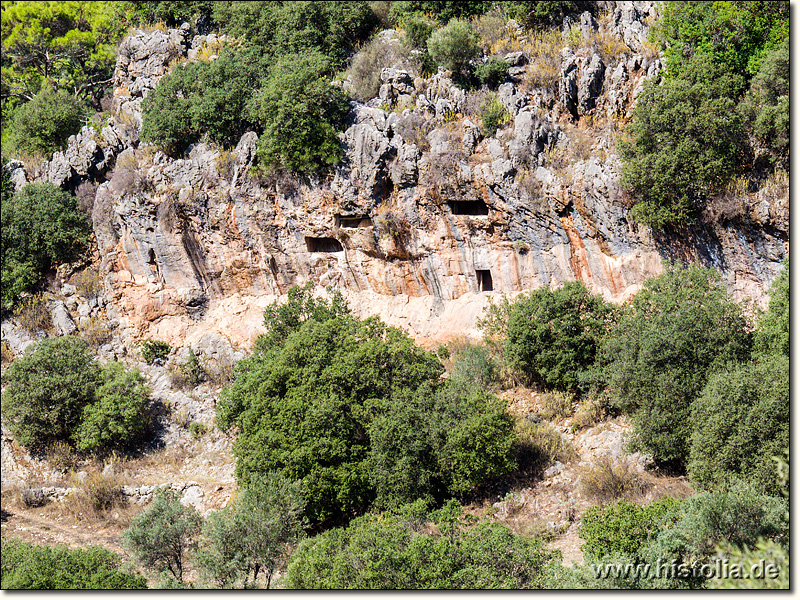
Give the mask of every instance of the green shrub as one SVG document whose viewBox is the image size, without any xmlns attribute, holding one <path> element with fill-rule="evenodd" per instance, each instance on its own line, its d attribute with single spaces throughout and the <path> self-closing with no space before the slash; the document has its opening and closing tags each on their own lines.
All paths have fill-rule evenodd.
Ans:
<svg viewBox="0 0 800 600">
<path fill-rule="evenodd" d="M 532 540 L 513 533 L 505 524 L 482 522 L 475 525 L 456 502 L 451 502 L 440 510 L 428 513 L 422 504 L 418 503 L 382 515 L 372 514 L 353 520 L 347 528 L 334 529 L 304 541 L 295 552 L 288 566 L 285 583 L 287 588 L 318 589 L 527 589 L 540 587 L 544 568 L 558 557 L 557 552 L 543 549 L 541 540 Z M 429 518 L 437 528 L 421 528 Z"/>
<path fill-rule="evenodd" d="M 178 65 L 171 74 L 163 76 L 157 86 L 142 103 L 143 115 L 142 139 L 162 146 L 172 154 L 180 154 L 190 144 L 206 134 L 216 143 L 227 146 L 235 145 L 243 133 L 253 127 L 253 121 L 249 119 L 245 107 L 260 79 L 265 66 L 261 51 L 249 48 L 239 49 L 223 48 L 216 60 L 185 63 Z"/>
<path fill-rule="evenodd" d="M 690 454 L 688 468 L 693 483 L 704 490 L 716 487 L 733 474 L 756 483 L 763 490 L 776 495 L 780 487 L 775 477 L 773 457 L 780 456 L 789 446 L 790 381 L 788 356 L 777 354 L 762 360 L 734 367 L 712 375 L 702 393 L 693 403 L 691 409 L 692 429 Z"/>
<path fill-rule="evenodd" d="M 434 26 L 430 22 L 423 18 L 418 16 L 413 15 L 408 17 L 404 20 L 404 28 L 406 41 L 411 48 L 427 51 L 427 42 L 434 30 Z"/>
<path fill-rule="evenodd" d="M 744 117 L 756 140 L 778 161 L 788 169 L 789 147 L 789 37 L 766 56 L 758 72 L 752 81 L 748 92 L 739 106 L 739 111 Z"/>
<path fill-rule="evenodd" d="M 201 546 L 196 555 L 196 562 L 208 575 L 218 587 L 256 587 L 259 575 L 263 572 L 265 587 L 269 588 L 274 574 L 279 570 L 283 570 L 291 547 L 304 537 L 303 527 L 305 523 L 302 517 L 304 503 L 301 487 L 297 482 L 293 483 L 277 473 L 269 473 L 264 476 L 254 476 L 248 486 L 240 490 L 233 504 L 210 515 L 203 524 Z"/>
<path fill-rule="evenodd" d="M 508 65 L 502 58 L 495 56 L 491 56 L 487 62 L 479 65 L 475 69 L 475 76 L 482 85 L 485 85 L 492 89 L 496 89 L 499 85 L 505 81 L 508 75 Z"/>
<path fill-rule="evenodd" d="M 632 416 L 636 438 L 642 448 L 651 453 L 656 461 L 680 468 L 684 467 L 689 454 L 689 443 L 692 426 L 690 404 L 701 392 L 711 374 L 731 362 L 746 360 L 749 354 L 751 340 L 740 306 L 731 301 L 717 271 L 694 265 L 688 268 L 668 266 L 662 275 L 647 280 L 622 315 L 617 327 L 607 339 L 602 349 L 602 357 L 606 364 L 605 373 L 612 391 L 614 403 Z"/>
<path fill-rule="evenodd" d="M 739 547 L 753 547 L 760 539 L 773 541 L 784 546 L 788 545 L 788 505 L 785 499 L 764 494 L 756 485 L 735 480 L 714 491 L 697 494 L 685 500 L 681 505 L 676 521 L 672 527 L 664 529 L 643 554 L 653 563 L 657 557 L 668 562 L 674 559 L 691 564 L 694 560 L 711 561 L 719 544 L 726 543 Z"/>
<path fill-rule="evenodd" d="M 248 45 L 261 49 L 276 59 L 283 55 L 304 55 L 318 53 L 325 55 L 334 69 L 342 68 L 347 58 L 358 43 L 368 39 L 378 22 L 376 15 L 365 1 L 301 2 L 236 1 L 232 2 L 215 2 L 214 17 L 220 26 L 220 31 L 246 41 Z"/>
<path fill-rule="evenodd" d="M 157 23 L 162 22 L 171 27 L 179 26 L 184 22 L 192 22 L 198 17 L 211 18 L 215 2 L 211 0 L 186 0 L 182 1 L 168 0 L 130 0 L 123 2 L 119 2 L 127 20 L 132 24 L 140 25 Z"/>
<path fill-rule="evenodd" d="M 88 115 L 88 108 L 84 102 L 62 90 L 55 92 L 49 85 L 45 85 L 35 97 L 15 110 L 8 125 L 9 133 L 7 140 L 9 155 L 15 157 L 22 157 L 26 155 L 43 155 L 49 157 L 54 151 L 64 148 L 69 137 L 79 132 L 84 120 Z"/>
<path fill-rule="evenodd" d="M 349 107 L 346 95 L 338 88 L 331 85 L 329 74 L 332 64 L 327 57 L 319 53 L 282 55 L 270 69 L 259 91 L 248 104 L 249 113 L 262 130 L 258 143 L 258 161 L 263 168 L 284 168 L 296 171 L 309 172 L 321 171 L 337 164 L 343 155 L 337 132 L 343 128 L 345 116 Z"/>
<path fill-rule="evenodd" d="M 140 350 L 143 360 L 148 363 L 151 363 L 157 360 L 163 359 L 168 355 L 171 350 L 170 344 L 159 340 L 145 339 L 139 342 Z"/>
<path fill-rule="evenodd" d="M 6 590 L 17 589 L 61 590 L 68 589 L 98 590 L 96 589 L 147 589 L 146 578 L 121 570 L 120 557 L 100 546 L 90 546 L 86 549 L 71 549 L 66 546 L 47 547 L 32 544 L 4 536 L 2 540 L 2 553 L 3 559 L 0 568 L 2 575 L 2 588 Z"/>
<path fill-rule="evenodd" d="M 489 99 L 481 105 L 481 117 L 483 133 L 484 137 L 490 137 L 494 135 L 498 129 L 511 121 L 511 116 L 505 106 L 494 93 Z"/>
<path fill-rule="evenodd" d="M 136 515 L 131 522 L 130 527 L 123 532 L 122 537 L 125 546 L 142 565 L 157 572 L 168 571 L 178 582 L 183 582 L 184 562 L 184 553 L 195 545 L 195 538 L 201 529 L 202 517 L 193 507 L 181 505 L 179 493 L 163 487 L 158 490 L 150 505 L 143 511 Z"/>
<path fill-rule="evenodd" d="M 789 357 L 790 343 L 789 327 L 790 323 L 790 300 L 789 261 L 788 256 L 783 265 L 783 269 L 771 285 L 770 294 L 770 301 L 766 313 L 761 316 L 758 322 L 754 343 L 754 353 L 760 356 L 765 356 L 779 354 Z"/>
<path fill-rule="evenodd" d="M 38 281 L 42 273 L 59 263 L 76 261 L 85 249 L 90 239 L 91 227 L 86 218 L 77 208 L 75 197 L 49 183 L 31 183 L 15 193 L 3 184 L 1 243 L 2 257 L 3 305 L 9 307 L 20 293 Z"/>
<path fill-rule="evenodd" d="M 591 380 L 590 371 L 594 364 L 597 350 L 603 342 L 614 320 L 614 311 L 601 297 L 590 294 L 581 282 L 568 282 L 563 287 L 553 290 L 542 288 L 517 298 L 511 309 L 507 324 L 507 339 L 505 347 L 505 357 L 508 364 L 532 382 L 547 389 L 576 390 L 587 387 Z"/>
<path fill-rule="evenodd" d="M 636 220 L 654 228 L 662 228 L 669 225 L 686 225 L 712 194 L 722 189 L 730 175 L 740 172 L 742 165 L 747 163 L 749 153 L 742 119 L 735 109 L 737 99 L 743 89 L 744 81 L 739 74 L 727 72 L 703 54 L 698 54 L 684 68 L 680 78 L 667 78 L 660 82 L 648 81 L 639 95 L 632 119 L 626 130 L 627 138 L 619 142 L 618 147 L 623 163 L 621 184 L 632 193 L 636 201 L 631 213 Z"/>
<path fill-rule="evenodd" d="M 60 443 L 73 443 L 78 450 L 99 453 L 122 448 L 145 434 L 150 426 L 145 411 L 149 393 L 144 379 L 136 370 L 128 372 L 121 363 L 111 363 L 102 369 L 97 366 L 84 339 L 73 336 L 45 339 L 37 344 L 32 351 L 14 361 L 3 374 L 3 382 L 6 387 L 3 397 L 3 418 L 20 444 L 39 453 Z"/>
<path fill-rule="evenodd" d="M 484 13 L 497 3 L 490 0 L 448 1 L 434 0 L 402 0 L 393 2 L 389 14 L 389 18 L 392 23 L 407 23 L 409 19 L 417 17 L 421 14 L 430 15 L 441 23 L 445 23 L 455 18 L 461 19 Z"/>
<path fill-rule="evenodd" d="M 590 2 L 557 0 L 533 1 L 526 1 L 499 2 L 508 16 L 529 29 L 541 29 L 545 27 L 560 25 L 565 15 L 570 14 L 578 14 L 585 10 L 593 9 Z"/>
<path fill-rule="evenodd" d="M 638 556 L 640 549 L 656 538 L 660 532 L 677 519 L 680 501 L 669 497 L 643 505 L 638 505 L 625 500 L 620 500 L 601 507 L 593 506 L 582 515 L 578 533 L 585 542 L 581 548 L 589 559 L 599 561 L 605 556 L 623 553 L 632 556 Z"/>
<path fill-rule="evenodd" d="M 496 383 L 498 379 L 498 367 L 488 348 L 483 345 L 468 344 L 453 353 L 453 365 L 451 371 L 451 376 L 454 380 L 458 380 L 468 384 L 480 386 L 485 389 Z"/>
<path fill-rule="evenodd" d="M 83 408 L 80 422 L 72 436 L 78 450 L 96 453 L 119 449 L 142 437 L 148 429 L 148 420 L 146 408 L 150 393 L 145 380 L 138 370 L 127 371 L 122 363 L 112 362 L 102 368 L 95 393 L 95 400 Z"/>
<path fill-rule="evenodd" d="M 69 440 L 80 421 L 84 407 L 93 402 L 100 371 L 83 340 L 73 336 L 46 339 L 38 343 L 33 351 L 15 360 L 3 374 L 3 382 L 6 387 L 3 396 L 3 420 L 11 430 L 19 444 L 35 450 L 42 450 L 52 442 Z"/>
<path fill-rule="evenodd" d="M 189 424 L 189 429 L 190 433 L 194 439 L 198 440 L 206 434 L 208 430 L 207 426 L 205 424 L 198 422 L 194 421 Z"/>
<path fill-rule="evenodd" d="M 513 442 L 510 420 L 501 404 L 489 394 L 451 382 L 438 381 L 443 369 L 436 356 L 419 348 L 403 332 L 386 326 L 374 317 L 360 322 L 335 300 L 319 304 L 299 289 L 287 305 L 270 307 L 264 315 L 276 328 L 256 344 L 261 350 L 239 364 L 237 380 L 222 392 L 216 419 L 223 430 L 235 425 L 240 429 L 234 448 L 237 478 L 245 485 L 251 475 L 277 469 L 289 479 L 304 481 L 308 516 L 314 522 L 336 521 L 366 510 L 371 504 L 392 505 L 426 495 L 462 493 L 490 476 L 502 474 L 514 467 L 508 452 Z M 268 317 L 283 312 L 278 320 Z"/>
<path fill-rule="evenodd" d="M 481 54 L 480 36 L 470 23 L 453 19 L 446 26 L 434 32 L 428 40 L 427 44 L 429 53 L 437 63 L 444 66 L 456 74 L 466 74 L 470 67 L 470 63 Z"/>
</svg>

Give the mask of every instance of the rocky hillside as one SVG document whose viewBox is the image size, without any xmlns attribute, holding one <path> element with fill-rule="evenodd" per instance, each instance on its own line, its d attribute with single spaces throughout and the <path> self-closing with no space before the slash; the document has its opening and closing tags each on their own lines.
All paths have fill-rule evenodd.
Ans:
<svg viewBox="0 0 800 600">
<path fill-rule="evenodd" d="M 306 177 L 256 178 L 249 173 L 258 137 L 246 132 L 232 152 L 204 143 L 195 144 L 178 160 L 139 142 L 142 100 L 176 61 L 198 60 L 220 45 L 215 35 L 191 37 L 188 25 L 172 30 L 134 31 L 119 47 L 114 79 L 114 111 L 100 131 L 86 127 L 38 170 L 18 162 L 10 165 L 17 187 L 29 180 L 50 181 L 93 201 L 92 219 L 103 286 L 103 310 L 125 346 L 142 337 L 160 338 L 175 345 L 196 344 L 202 337 L 245 349 L 259 330 L 263 308 L 291 286 L 308 282 L 339 288 L 360 314 L 378 314 L 390 324 L 403 326 L 418 339 L 439 339 L 472 331 L 489 298 L 578 279 L 611 301 L 630 299 L 645 279 L 661 272 L 664 258 L 717 266 L 734 297 L 764 303 L 764 293 L 788 252 L 788 185 L 775 185 L 742 197 L 747 217 L 732 223 L 710 218 L 667 238 L 632 222 L 620 183 L 620 165 L 614 146 L 645 79 L 654 76 L 663 65 L 646 40 L 656 10 L 654 2 L 616 2 L 599 22 L 587 11 L 575 23 L 566 18 L 549 79 L 541 75 L 548 63 L 541 44 L 510 22 L 506 29 L 510 80 L 496 94 L 512 118 L 487 138 L 476 124 L 478 107 L 487 97 L 458 88 L 443 68 L 427 79 L 409 69 L 400 52 L 387 52 L 378 96 L 365 103 L 351 102 L 349 125 L 340 138 L 347 158 L 324 181 Z M 378 37 L 387 48 L 399 44 L 400 32 L 385 29 Z M 110 353 L 125 352 L 120 343 Z"/>
</svg>

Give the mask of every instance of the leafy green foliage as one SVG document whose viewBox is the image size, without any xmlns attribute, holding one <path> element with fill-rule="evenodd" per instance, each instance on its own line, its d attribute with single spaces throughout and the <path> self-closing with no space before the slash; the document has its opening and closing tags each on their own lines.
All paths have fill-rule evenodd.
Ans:
<svg viewBox="0 0 800 600">
<path fill-rule="evenodd" d="M 505 106 L 496 94 L 492 94 L 488 100 L 481 105 L 481 116 L 483 135 L 487 137 L 493 136 L 500 128 L 509 122 L 512 118 Z"/>
<path fill-rule="evenodd" d="M 427 51 L 427 42 L 434 30 L 434 26 L 423 18 L 417 16 L 411 15 L 404 20 L 404 27 L 406 42 L 413 48 Z M 398 2 L 394 2 L 394 7 Z"/>
<path fill-rule="evenodd" d="M 754 341 L 754 353 L 760 356 L 781 354 L 789 358 L 790 342 L 789 326 L 790 322 L 790 281 L 789 258 L 784 261 L 783 270 L 773 282 L 770 291 L 770 300 L 767 311 L 760 319 Z"/>
<path fill-rule="evenodd" d="M 305 523 L 303 518 L 304 502 L 301 487 L 298 482 L 291 482 L 277 473 L 251 476 L 249 485 L 239 491 L 235 503 L 220 511 L 212 513 L 203 524 L 203 542 L 196 556 L 198 565 L 205 570 L 219 587 L 255 587 L 260 573 L 264 573 L 266 588 L 270 587 L 271 580 L 276 570 L 283 569 L 291 547 L 304 536 L 303 529 Z"/>
<path fill-rule="evenodd" d="M 456 74 L 466 74 L 470 69 L 470 62 L 481 54 L 480 35 L 469 22 L 452 19 L 446 26 L 434 32 L 428 40 L 427 44 L 429 53 L 437 63 L 444 66 Z"/>
<path fill-rule="evenodd" d="M 732 474 L 757 483 L 760 489 L 775 494 L 780 490 L 775 477 L 773 457 L 780 456 L 789 445 L 789 356 L 776 355 L 716 373 L 711 377 L 702 394 L 692 404 L 692 428 L 690 460 L 688 467 L 693 482 L 701 488 L 710 489 L 720 484 Z"/>
<path fill-rule="evenodd" d="M 632 211 L 635 220 L 655 228 L 688 224 L 710 196 L 722 189 L 731 176 L 753 168 L 753 151 L 747 137 L 747 132 L 776 159 L 788 162 L 788 2 L 667 2 L 659 25 L 653 28 L 654 38 L 661 42 L 666 56 L 666 70 L 662 82 L 648 82 L 638 98 L 632 121 L 627 128 L 628 138 L 618 146 L 623 162 L 622 184 L 633 194 L 637 202 Z M 750 78 L 757 73 L 748 95 L 742 99 Z"/>
<path fill-rule="evenodd" d="M 43 155 L 48 156 L 55 151 L 64 147 L 70 135 L 77 134 L 88 112 L 88 107 L 83 101 L 62 90 L 54 91 L 49 85 L 45 85 L 40 92 L 29 101 L 16 109 L 10 119 L 9 126 L 9 133 L 6 140 L 8 147 L 4 149 L 4 156 L 17 157 L 28 155 Z"/>
<path fill-rule="evenodd" d="M 136 371 L 127 372 L 121 363 L 111 363 L 101 370 L 94 360 L 85 341 L 74 336 L 45 339 L 37 344 L 33 351 L 14 361 L 4 373 L 3 418 L 20 444 L 33 450 L 41 451 L 55 442 L 72 442 L 79 450 L 98 453 L 121 448 L 143 435 L 149 427 L 145 409 L 149 393 L 142 376 Z"/>
<path fill-rule="evenodd" d="M 586 387 L 590 379 L 589 372 L 594 364 L 596 352 L 613 324 L 614 311 L 601 297 L 590 294 L 581 282 L 568 282 L 563 287 L 553 290 L 542 288 L 517 298 L 508 317 L 505 357 L 509 365 L 527 377 L 532 382 L 545 388 L 569 391 Z"/>
<path fill-rule="evenodd" d="M 310 282 L 303 286 L 294 286 L 288 290 L 286 303 L 273 303 L 264 310 L 264 326 L 268 331 L 258 338 L 256 348 L 261 351 L 283 345 L 284 341 L 293 333 L 297 332 L 303 323 L 309 320 L 322 322 L 339 317 L 344 317 L 351 314 L 346 302 L 338 290 L 333 291 L 330 300 L 322 298 L 315 298 L 313 292 L 314 284 Z"/>
<path fill-rule="evenodd" d="M 18 192 L 11 194 L 9 187 L 3 185 L 2 212 L 2 226 L 0 237 L 3 289 L 3 307 L 9 307 L 21 292 L 39 280 L 43 272 L 55 265 L 76 260 L 88 244 L 91 228 L 84 215 L 78 210 L 75 197 L 48 183 L 28 184 Z"/>
<path fill-rule="evenodd" d="M 64 91 L 78 98 L 92 98 L 96 106 L 113 75 L 116 42 L 125 34 L 124 22 L 118 18 L 113 2 L 99 2 L 22 1 L 4 4 L 2 12 L 2 45 L 3 63 L 2 76 L 4 125 L 7 105 L 28 101 L 47 87 Z"/>
<path fill-rule="evenodd" d="M 328 75 L 333 65 L 325 55 L 318 53 L 282 55 L 271 68 L 259 91 L 249 102 L 248 108 L 252 117 L 262 129 L 258 144 L 258 160 L 264 168 L 283 168 L 305 172 L 321 171 L 339 162 L 342 152 L 337 132 L 343 127 L 344 119 L 349 107 L 346 96 L 339 88 L 332 86 Z"/>
<path fill-rule="evenodd" d="M 86 549 L 71 549 L 65 546 L 48 547 L 32 544 L 4 536 L 2 540 L 1 587 L 6 590 L 15 589 L 63 590 L 70 589 L 96 590 L 101 589 L 147 589 L 146 579 L 138 575 L 121 570 L 119 557 L 101 546 L 90 546 Z"/>
<path fill-rule="evenodd" d="M 440 0 L 403 0 L 393 2 L 389 15 L 390 22 L 408 24 L 409 20 L 421 14 L 429 15 L 443 24 L 453 19 L 463 19 L 475 15 L 481 14 L 491 9 L 497 3 L 489 0 L 452 1 Z"/>
<path fill-rule="evenodd" d="M 620 500 L 601 507 L 592 507 L 583 514 L 578 532 L 585 542 L 582 548 L 588 558 L 597 561 L 607 555 L 622 554 L 637 556 L 641 547 L 646 545 L 656 538 L 660 532 L 677 519 L 677 511 L 680 501 L 668 497 L 645 505 L 638 505 L 625 500 Z"/>
<path fill-rule="evenodd" d="M 136 370 L 128 371 L 122 363 L 112 362 L 101 370 L 95 395 L 97 399 L 83 408 L 80 423 L 73 434 L 76 448 L 81 451 L 96 452 L 118 449 L 143 436 L 148 428 L 146 408 L 150 393 L 143 376 Z"/>
<path fill-rule="evenodd" d="M 527 589 L 541 587 L 541 577 L 546 566 L 557 557 L 557 552 L 544 550 L 539 540 L 530 540 L 511 532 L 506 525 L 498 523 L 473 523 L 457 503 L 451 502 L 442 509 L 428 513 L 420 502 L 383 515 L 371 514 L 356 519 L 346 528 L 334 529 L 304 541 L 295 552 L 288 566 L 285 583 L 287 588 L 316 589 Z M 422 527 L 429 518 L 437 528 L 429 533 L 422 532 Z"/>
<path fill-rule="evenodd" d="M 492 89 L 496 89 L 499 85 L 505 81 L 508 75 L 508 65 L 502 58 L 495 56 L 491 56 L 487 62 L 479 65 L 475 69 L 475 76 L 480 83 L 487 86 Z"/>
<path fill-rule="evenodd" d="M 193 507 L 181 505 L 179 493 L 162 486 L 158 491 L 150 505 L 132 519 L 130 526 L 123 532 L 122 537 L 125 546 L 142 565 L 157 572 L 168 571 L 178 582 L 183 582 L 184 558 L 185 551 L 194 546 L 194 539 L 201 529 L 202 517 Z"/>
<path fill-rule="evenodd" d="M 758 72 L 752 81 L 749 90 L 738 108 L 752 130 L 752 134 L 761 145 L 784 167 L 788 167 L 789 150 L 789 39 L 788 37 L 765 57 Z"/>
<path fill-rule="evenodd" d="M 72 433 L 79 424 L 84 407 L 93 402 L 100 371 L 83 340 L 73 336 L 46 339 L 37 344 L 34 351 L 14 361 L 3 374 L 3 382 L 6 388 L 3 394 L 3 417 L 19 444 L 39 450 L 56 441 L 70 439 Z"/>
<path fill-rule="evenodd" d="M 190 144 L 198 140 L 207 133 L 212 140 L 220 144 L 229 146 L 235 144 L 244 132 L 253 126 L 253 121 L 247 118 L 245 108 L 253 90 L 257 88 L 264 68 L 262 53 L 258 50 L 250 48 L 241 49 L 223 48 L 216 60 L 185 63 L 178 65 L 172 73 L 163 77 L 156 88 L 142 103 L 143 117 L 142 139 L 162 146 L 174 154 L 180 153 Z"/>
<path fill-rule="evenodd" d="M 668 72 L 673 77 L 680 77 L 694 55 L 705 55 L 730 73 L 755 74 L 767 53 L 784 39 L 788 38 L 789 28 L 789 2 L 725 2 L 703 3 L 681 1 L 665 3 L 660 21 L 655 29 L 655 37 L 664 45 Z"/>
<path fill-rule="evenodd" d="M 377 24 L 377 18 L 367 2 L 359 1 L 310 2 L 294 1 L 283 2 L 255 1 L 234 1 L 230 2 L 216 2 L 214 10 L 214 18 L 219 24 L 222 32 L 238 37 L 253 47 L 260 48 L 277 60 L 282 55 L 296 55 L 323 54 L 330 63 L 332 70 L 343 67 L 347 56 L 359 42 L 367 39 Z"/>
<path fill-rule="evenodd" d="M 662 275 L 648 280 L 623 313 L 617 326 L 602 348 L 602 355 L 606 363 L 606 374 L 616 403 L 633 417 L 635 433 L 641 447 L 651 453 L 656 461 L 682 468 L 688 459 L 691 430 L 691 403 L 702 391 L 711 373 L 732 362 L 748 359 L 750 347 L 750 336 L 740 307 L 731 301 L 717 271 L 694 265 L 688 268 L 669 266 Z"/>
<path fill-rule="evenodd" d="M 668 78 L 659 83 L 648 81 L 638 96 L 633 118 L 626 129 L 627 139 L 617 144 L 623 163 L 621 184 L 634 194 L 637 202 L 631 211 L 632 216 L 638 221 L 655 228 L 686 224 L 709 196 L 722 188 L 731 174 L 739 171 L 749 158 L 742 118 L 736 110 L 736 101 L 743 89 L 744 81 L 738 73 L 729 73 L 702 54 L 697 54 L 686 65 L 680 78 Z"/>
<path fill-rule="evenodd" d="M 689 563 L 695 560 L 707 560 L 713 556 L 716 547 L 722 543 L 729 543 L 737 547 L 754 546 L 760 539 L 771 540 L 783 545 L 788 543 L 787 503 L 785 499 L 765 494 L 753 484 L 735 481 L 714 491 L 697 494 L 685 500 L 681 505 L 678 519 L 673 526 L 664 530 L 650 546 L 648 559 L 654 562 L 657 556 L 668 562 L 673 558 Z"/>
<path fill-rule="evenodd" d="M 160 359 L 164 359 L 168 355 L 172 348 L 165 341 L 149 339 L 140 340 L 139 344 L 142 357 L 145 362 L 150 363 Z"/>
<path fill-rule="evenodd" d="M 217 421 L 223 429 L 237 424 L 239 433 L 233 449 L 237 457 L 237 477 L 246 484 L 252 474 L 276 470 L 293 481 L 303 480 L 308 504 L 306 514 L 314 522 L 345 519 L 366 509 L 374 502 L 386 507 L 425 496 L 435 498 L 462 493 L 490 476 L 502 474 L 514 467 L 508 452 L 514 442 L 510 420 L 497 400 L 475 388 L 438 380 L 443 368 L 435 356 L 417 347 L 405 334 L 372 318 L 360 322 L 347 313 L 340 299 L 314 300 L 310 288 L 294 291 L 286 305 L 270 307 L 264 315 L 272 330 L 257 344 L 258 352 L 240 364 L 235 382 L 224 390 L 218 406 Z"/>
</svg>

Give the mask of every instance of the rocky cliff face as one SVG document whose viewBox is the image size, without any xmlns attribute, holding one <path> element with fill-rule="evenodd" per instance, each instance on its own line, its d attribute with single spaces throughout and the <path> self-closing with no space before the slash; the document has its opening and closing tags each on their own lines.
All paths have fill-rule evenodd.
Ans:
<svg viewBox="0 0 800 600">
<path fill-rule="evenodd" d="M 177 160 L 138 142 L 142 100 L 175 59 L 198 57 L 198 49 L 217 41 L 189 35 L 188 29 L 134 33 L 121 43 L 115 76 L 115 115 L 99 133 L 86 128 L 44 167 L 40 177 L 67 188 L 98 180 L 92 215 L 108 299 L 107 314 L 133 338 L 144 335 L 182 344 L 216 331 L 236 345 L 247 345 L 259 330 L 263 308 L 293 285 L 309 282 L 340 289 L 360 314 L 380 314 L 388 323 L 406 327 L 416 338 L 439 338 L 472 331 L 489 298 L 577 279 L 615 303 L 629 299 L 647 278 L 661 272 L 663 258 L 698 261 L 718 267 L 735 297 L 764 301 L 764 293 L 788 252 L 788 185 L 744 196 L 745 217 L 733 223 L 713 218 L 669 240 L 631 222 L 627 201 L 619 186 L 620 167 L 613 145 L 645 79 L 658 73 L 661 61 L 647 50 L 646 36 L 655 11 L 653 2 L 617 2 L 600 24 L 588 13 L 564 26 L 564 39 L 577 36 L 579 42 L 562 48 L 556 76 L 543 86 L 531 82 L 537 64 L 520 30 L 508 29 L 522 49 L 507 55 L 512 81 L 501 86 L 497 95 L 513 118 L 492 137 L 482 137 L 475 96 L 456 87 L 444 70 L 426 79 L 390 64 L 383 71 L 379 97 L 365 104 L 352 103 L 347 130 L 340 136 L 347 158 L 323 181 L 282 176 L 258 179 L 249 174 L 258 137 L 248 132 L 232 152 L 199 143 Z M 23 184 L 22 168 L 14 180 Z"/>
</svg>

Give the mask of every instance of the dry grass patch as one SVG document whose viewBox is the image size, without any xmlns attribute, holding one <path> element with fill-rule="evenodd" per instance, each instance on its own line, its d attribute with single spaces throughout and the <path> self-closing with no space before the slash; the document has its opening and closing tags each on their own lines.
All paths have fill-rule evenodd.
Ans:
<svg viewBox="0 0 800 600">
<path fill-rule="evenodd" d="M 566 392 L 554 391 L 540 395 L 542 404 L 540 412 L 542 418 L 552 421 L 558 419 L 560 420 L 569 417 L 573 411 L 573 395 Z"/>
<path fill-rule="evenodd" d="M 629 460 L 625 459 L 620 460 L 604 455 L 597 458 L 593 464 L 580 470 L 580 488 L 582 493 L 591 500 L 602 504 L 622 498 L 633 500 L 641 499 L 651 486 L 651 482 L 643 476 Z"/>
<path fill-rule="evenodd" d="M 38 293 L 20 301 L 20 302 L 14 309 L 13 313 L 20 326 L 30 334 L 35 334 L 41 331 L 50 334 L 54 333 L 55 329 L 47 299 L 43 293 Z"/>
</svg>

